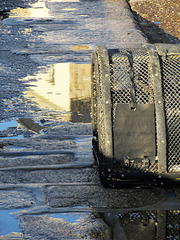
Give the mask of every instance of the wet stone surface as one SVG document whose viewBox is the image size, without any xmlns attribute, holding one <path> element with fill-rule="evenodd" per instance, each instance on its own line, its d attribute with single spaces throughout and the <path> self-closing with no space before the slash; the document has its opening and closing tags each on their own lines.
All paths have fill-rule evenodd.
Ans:
<svg viewBox="0 0 180 240">
<path fill-rule="evenodd" d="M 70 153 L 71 154 L 58 154 L 57 156 L 57 153 L 51 154 L 53 153 L 41 155 L 41 153 L 40 153 L 36 155 L 31 155 L 23 156 L 23 153 L 21 157 L 0 157 L 0 168 L 13 168 L 13 167 L 17 168 L 17 166 L 22 166 L 20 167 L 27 166 L 41 166 L 46 165 L 44 166 L 54 165 L 58 165 L 66 163 L 68 163 L 76 161 L 76 159 L 74 155 Z M 21 150 L 19 149 L 18 149 L 19 151 Z"/>
<path fill-rule="evenodd" d="M 89 185 L 91 186 L 71 186 L 65 185 L 67 186 L 63 186 L 47 187 L 47 200 L 48 204 L 52 207 L 59 207 L 76 206 L 80 205 L 88 207 L 107 208 L 123 208 L 138 207 L 150 204 L 154 204 L 163 199 L 163 195 L 160 189 L 153 189 L 150 191 L 147 189 L 104 189 L 101 185 L 97 186 Z"/>
<path fill-rule="evenodd" d="M 73 223 L 67 221 L 63 219 L 59 219 L 55 217 L 54 218 L 47 215 L 37 216 L 25 216 L 20 218 L 20 226 L 24 234 L 25 239 L 31 239 L 38 240 L 43 238 L 48 239 L 77 239 L 75 240 L 82 239 L 93 239 L 91 240 L 98 239 L 111 239 L 112 237 L 111 229 L 104 223 L 102 219 L 97 218 L 91 214 L 79 214 L 79 220 Z"/>
<path fill-rule="evenodd" d="M 22 183 L 20 184 L 35 183 L 72 183 L 77 182 L 81 183 L 82 182 L 87 183 L 91 182 L 92 183 L 99 183 L 99 177 L 98 173 L 95 169 L 91 168 L 79 169 L 70 169 L 44 170 L 36 170 L 36 171 L 32 169 L 32 170 L 27 171 L 21 170 L 7 171 L 9 170 L 3 171 L 1 172 L 0 179 L 0 183 L 3 184 L 15 184 Z"/>
<path fill-rule="evenodd" d="M 18 233 L 14 232 L 15 233 L 11 233 L 4 236 L 0 236 L 0 239 L 3 240 L 12 240 L 10 239 L 15 240 L 13 239 L 19 240 L 23 240 L 24 238 L 23 239 L 23 234 L 22 233 Z"/>
<path fill-rule="evenodd" d="M 11 190 L 0 190 L 0 209 L 8 209 L 19 208 L 23 208 L 32 207 L 35 203 L 36 202 L 35 197 L 33 193 L 24 188 L 25 189 Z"/>
<path fill-rule="evenodd" d="M 1 87 L 0 100 L 0 204 L 3 225 L 0 225 L 0 239 L 28 239 L 32 240 L 73 239 L 124 239 L 128 234 L 127 228 L 135 229 L 137 235 L 142 236 L 142 229 L 145 229 L 143 219 L 148 219 L 151 224 L 145 226 L 158 226 L 158 209 L 172 213 L 168 209 L 174 209 L 174 223 L 168 223 L 162 226 L 171 226 L 175 234 L 171 232 L 167 236 L 176 236 L 179 212 L 179 190 L 168 192 L 163 189 L 150 188 L 107 189 L 102 187 L 91 149 L 92 144 L 91 109 L 91 89 L 90 68 L 91 54 L 99 44 L 105 44 L 108 48 L 135 47 L 148 41 L 136 24 L 129 8 L 125 1 L 41 0 L 20 0 L 16 1 L 8 0 L 2 0 L 0 6 L 0 83 Z M 9 224 L 11 219 L 15 225 Z M 143 240 L 148 238 L 144 234 Z M 154 229 L 149 236 L 154 234 Z M 166 216 L 164 212 L 161 217 Z M 166 230 L 161 226 L 161 230 Z"/>
</svg>

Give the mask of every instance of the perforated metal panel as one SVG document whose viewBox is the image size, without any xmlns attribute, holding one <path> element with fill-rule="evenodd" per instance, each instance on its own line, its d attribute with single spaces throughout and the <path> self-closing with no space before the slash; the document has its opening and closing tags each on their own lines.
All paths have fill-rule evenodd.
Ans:
<svg viewBox="0 0 180 240">
<path fill-rule="evenodd" d="M 136 102 L 140 104 L 143 103 L 154 103 L 154 97 L 153 84 L 150 70 L 149 58 L 147 50 L 143 47 L 139 49 L 132 49 L 120 50 L 113 54 L 109 50 L 110 60 L 111 83 L 112 101 L 113 107 L 118 103 L 126 104 L 131 102 L 130 87 L 131 87 L 130 72 L 130 68 L 128 60 L 126 53 L 131 52 L 133 56 L 133 60 L 134 82 L 136 94 Z"/>
<path fill-rule="evenodd" d="M 131 95 L 131 87 L 132 83 L 130 78 L 130 74 L 131 70 L 127 54 L 128 53 L 132 54 L 133 58 L 133 67 L 134 77 L 133 82 L 135 90 L 135 95 L 137 104 L 154 104 L 154 85 L 153 80 L 151 74 L 150 63 L 150 59 L 146 48 L 142 46 L 141 48 L 131 49 L 109 50 L 110 71 L 111 91 L 112 115 L 113 120 L 115 119 L 115 115 L 117 104 L 130 104 L 132 100 Z M 130 172 L 148 172 L 146 171 L 153 172 L 158 171 L 158 164 L 155 158 L 154 158 L 150 165 L 146 168 L 142 167 L 142 163 L 140 161 L 132 164 L 132 163 L 128 164 L 128 168 L 122 161 L 116 161 L 114 158 L 114 169 L 115 171 L 132 173 Z"/>
<path fill-rule="evenodd" d="M 180 172 L 180 99 L 179 95 L 180 91 L 180 46 L 157 44 L 153 45 L 141 46 L 135 49 L 113 49 L 105 50 L 105 46 L 99 46 L 93 55 L 92 64 L 92 102 L 93 124 L 93 131 L 97 147 L 95 151 L 97 154 L 98 161 L 101 166 L 101 172 L 106 178 L 110 180 L 118 178 L 121 181 L 125 174 L 137 174 L 141 175 L 159 173 L 163 174 L 170 173 L 178 173 L 171 176 L 178 181 Z M 133 101 L 136 105 L 135 111 L 142 106 L 149 109 L 147 113 L 155 116 L 150 120 L 154 122 L 155 147 L 154 154 L 147 155 L 143 153 L 142 158 L 138 159 L 124 155 L 123 159 L 117 158 L 116 149 L 122 147 L 122 142 L 118 145 L 117 131 L 118 121 L 122 121 L 121 113 L 118 107 L 124 105 L 123 109 L 132 104 Z M 130 144 L 138 144 L 138 138 L 137 141 Z M 151 179 L 155 175 L 149 175 Z M 161 178 L 160 174 L 155 176 Z M 148 121 L 147 116 L 144 119 Z M 143 147 L 142 140 L 141 138 L 141 144 Z M 151 105 L 155 106 L 154 109 Z M 150 160 L 148 156 L 151 156 Z"/>
<path fill-rule="evenodd" d="M 130 210 L 129 212 L 126 208 L 126 211 L 121 212 L 115 211 L 117 212 L 105 213 L 104 215 L 104 219 L 112 229 L 114 235 L 114 239 L 132 239 L 137 240 L 141 239 L 152 240 L 166 240 L 164 239 L 179 240 L 180 238 L 180 210 L 149 210 L 135 211 Z"/>
<path fill-rule="evenodd" d="M 163 93 L 165 108 L 166 121 L 167 131 L 167 152 L 168 166 L 168 170 L 169 172 L 173 172 L 180 171 L 180 116 L 180 55 L 172 54 L 174 55 L 169 55 L 164 58 L 162 56 L 161 59 L 162 79 Z"/>
<path fill-rule="evenodd" d="M 178 210 L 173 210 L 171 211 L 167 211 L 167 221 L 166 225 L 167 233 L 167 239 L 171 239 L 176 240 L 180 239 L 180 211 Z"/>
</svg>

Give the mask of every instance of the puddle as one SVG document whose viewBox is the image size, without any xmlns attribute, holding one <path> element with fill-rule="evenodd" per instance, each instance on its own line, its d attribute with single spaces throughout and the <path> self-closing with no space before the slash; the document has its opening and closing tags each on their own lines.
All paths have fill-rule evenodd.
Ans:
<svg viewBox="0 0 180 240">
<path fill-rule="evenodd" d="M 113 232 L 114 240 L 123 239 L 147 239 L 151 240 L 158 239 L 171 239 L 175 240 L 180 239 L 180 210 L 174 210 L 164 211 L 166 210 L 158 211 L 139 211 L 129 212 L 125 209 L 124 212 L 110 213 L 106 213 L 102 215 L 105 222 L 111 227 Z"/>
<path fill-rule="evenodd" d="M 22 133 L 22 131 L 18 129 L 22 129 L 26 131 L 30 131 L 36 134 L 44 134 L 43 129 L 46 127 L 44 127 L 39 124 L 34 122 L 32 119 L 28 118 L 18 118 L 20 119 L 12 120 L 8 121 L 0 122 L 0 131 L 5 131 L 5 133 L 2 133 L 1 139 L 5 139 L 9 138 L 14 139 L 20 139 L 25 137 L 24 134 L 25 132 Z"/>
<path fill-rule="evenodd" d="M 2 131 L 10 127 L 18 127 L 18 124 L 16 120 L 10 120 L 12 121 L 8 121 L 0 122 L 0 131 Z"/>
<path fill-rule="evenodd" d="M 76 223 L 82 216 L 82 214 L 77 214 L 73 213 L 75 214 L 69 213 L 58 213 L 50 215 L 50 217 L 61 219 L 62 219 L 70 223 Z"/>
<path fill-rule="evenodd" d="M 45 2 L 41 2 L 42 1 L 32 4 L 30 8 L 17 8 L 10 11 L 9 18 L 26 18 L 26 20 L 31 19 L 29 20 L 40 18 L 52 18 L 52 17 L 49 12 L 49 10 L 46 6 Z"/>
<path fill-rule="evenodd" d="M 24 137 L 24 135 L 22 134 L 14 136 L 1 137 L 1 139 L 9 139 L 7 138 L 16 139 L 23 139 Z"/>
<path fill-rule="evenodd" d="M 31 86 L 29 88 L 24 94 L 24 97 L 28 99 L 33 99 L 33 104 L 35 104 L 42 109 L 48 109 L 49 114 L 54 111 L 59 111 L 63 120 L 73 122 L 80 122 L 89 123 L 91 122 L 91 118 L 90 114 L 91 110 L 91 87 L 90 72 L 91 64 L 61 63 L 56 63 L 58 64 L 49 65 L 44 69 L 40 69 L 38 73 L 34 76 L 29 76 L 25 78 Z"/>
<path fill-rule="evenodd" d="M 26 147 L 10 147 L 10 149 L 15 150 L 22 150 L 28 148 Z"/>
<path fill-rule="evenodd" d="M 23 209 L 18 209 L 12 210 L 12 209 L 10 210 L 0 210 L 0 235 L 6 235 L 12 232 L 21 232 L 20 228 L 18 224 L 18 220 L 19 221 L 16 217 L 11 214 L 13 213 L 21 210 Z"/>
<path fill-rule="evenodd" d="M 71 49 L 76 51 L 83 50 L 87 50 L 91 47 L 90 46 L 82 45 L 78 45 L 76 46 L 72 46 L 72 48 Z"/>
<path fill-rule="evenodd" d="M 30 131 L 35 132 L 33 133 L 38 133 L 39 135 L 39 133 L 43 134 L 43 131 L 42 131 L 45 127 L 42 126 L 34 122 L 32 119 L 28 118 L 19 118 L 17 121 L 19 126 Z"/>
<path fill-rule="evenodd" d="M 9 17 L 9 12 L 11 11 L 0 11 L 0 17 L 1 21 Z"/>
</svg>

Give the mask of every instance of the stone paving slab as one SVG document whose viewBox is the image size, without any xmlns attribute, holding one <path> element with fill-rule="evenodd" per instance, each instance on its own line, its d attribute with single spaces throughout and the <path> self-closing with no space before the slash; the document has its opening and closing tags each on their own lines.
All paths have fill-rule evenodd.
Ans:
<svg viewBox="0 0 180 240">
<path fill-rule="evenodd" d="M 99 176 L 98 172 L 96 168 L 88 168 L 70 169 L 66 168 L 68 169 L 59 169 L 49 170 L 45 169 L 39 170 L 26 170 L 28 169 L 22 170 L 2 171 L 1 170 L 0 179 L 0 184 L 25 184 L 30 183 L 28 184 L 35 183 L 72 183 L 81 182 L 90 183 L 88 182 L 95 183 L 99 183 Z"/>
<path fill-rule="evenodd" d="M 36 202 L 35 195 L 30 191 L 27 188 L 13 189 L 14 188 L 7 190 L 0 190 L 0 209 L 8 209 L 19 208 L 23 208 L 32 207 Z"/>
<path fill-rule="evenodd" d="M 39 152 L 38 153 L 37 151 L 37 155 L 31 155 L 23 156 L 23 153 L 21 157 L 11 157 L 13 156 L 0 157 L 0 167 L 1 169 L 8 168 L 20 168 L 24 166 L 24 167 L 46 166 L 47 169 L 50 165 L 52 166 L 53 165 L 55 169 L 55 166 L 59 167 L 63 164 L 67 163 L 71 163 L 77 161 L 75 154 L 71 153 L 68 153 L 60 154 L 60 152 L 59 152 L 58 156 L 56 151 L 55 154 L 48 153 L 50 154 L 42 155 L 38 154 Z M 35 154 L 36 152 L 32 152 L 32 154 Z M 16 155 L 16 152 L 14 152 L 14 155 Z"/>
<path fill-rule="evenodd" d="M 105 223 L 102 212 L 114 210 L 116 215 L 120 209 L 145 209 L 153 205 L 153 210 L 161 206 L 163 209 L 178 208 L 174 199 L 180 199 L 180 195 L 178 189 L 169 194 L 161 189 L 104 189 L 100 183 L 98 169 L 92 166 L 94 162 L 91 151 L 91 141 L 84 141 L 84 137 L 78 140 L 73 138 L 66 140 L 60 138 L 64 135 L 88 135 L 92 137 L 92 131 L 91 124 L 82 124 L 62 123 L 57 126 L 53 127 L 48 126 L 43 130 L 45 134 L 35 138 L 28 132 L 24 134 L 25 140 L 16 141 L 7 139 L 4 141 L 5 147 L 1 151 L 7 154 L 6 157 L 1 155 L 0 160 L 2 169 L 0 169 L 0 198 L 0 208 L 5 209 L 15 208 L 22 212 L 14 215 L 20 222 L 21 233 L 13 233 L 6 236 L 0 236 L 0 239 L 27 239 L 31 240 L 74 239 L 103 239 L 108 240 L 112 239 L 112 228 Z M 2 108 L 1 113 L 1 121 L 8 118 L 31 117 L 36 115 L 37 119 L 42 119 L 43 114 L 37 106 L 33 106 L 31 101 L 27 102 L 20 96 L 28 85 L 26 81 L 18 81 L 28 75 L 34 76 L 40 66 L 51 63 L 72 61 L 77 62 L 90 62 L 91 54 L 97 44 L 105 44 L 108 48 L 137 46 L 148 41 L 139 29 L 125 1 L 110 1 L 96 2 L 90 1 L 78 2 L 77 8 L 79 12 L 63 12 L 59 2 L 47 0 L 46 4 L 58 20 L 51 21 L 47 19 L 28 22 L 26 18 L 12 19 L 7 19 L 2 30 L 0 49 L 1 49 L 1 59 L 2 77 L 0 81 L 3 88 L 1 99 L 10 101 L 1 101 Z M 32 154 L 46 149 L 53 150 L 68 149 L 75 153 L 75 157 L 79 162 L 66 155 L 60 155 L 36 156 Z M 54 216 L 50 214 L 55 213 L 63 214 L 62 212 L 71 216 L 80 215 L 77 221 L 73 222 L 68 221 L 65 217 Z M 12 147 L 19 148 L 23 147 L 28 148 L 31 155 L 23 157 L 14 156 L 8 154 L 22 153 L 26 150 L 10 148 Z M 20 130 L 10 129 L 1 134 L 6 138 L 11 131 L 12 136 L 20 134 Z M 88 50 L 78 49 L 79 44 L 88 45 Z M 67 1 L 65 7 L 71 7 L 75 3 Z M 90 3 L 88 12 L 89 16 L 82 16 Z M 65 24 L 61 19 L 68 19 Z M 95 15 L 97 19 L 93 20 Z M 8 170 L 2 167 L 10 168 Z"/>
<path fill-rule="evenodd" d="M 109 189 L 104 188 L 100 185 L 95 185 L 97 186 L 91 185 L 84 186 L 78 185 L 71 186 L 65 185 L 67 186 L 53 186 L 47 187 L 47 202 L 48 206 L 54 207 L 81 206 L 85 207 L 108 208 L 123 208 L 138 207 L 152 204 L 156 203 L 164 198 L 164 196 L 161 191 L 162 190 L 156 189 Z"/>
<path fill-rule="evenodd" d="M 24 240 L 23 235 L 22 233 L 18 233 L 14 232 L 7 235 L 3 236 L 0 236 L 0 240 Z"/>
<path fill-rule="evenodd" d="M 68 222 L 68 220 L 60 219 L 46 215 L 38 216 L 24 216 L 20 218 L 20 227 L 23 232 L 23 237 L 26 239 L 40 240 L 41 239 L 55 239 L 60 240 L 74 239 L 78 240 L 83 239 L 89 239 L 93 240 L 98 239 L 106 240 L 112 238 L 112 234 L 110 229 L 106 223 L 101 219 L 99 219 L 95 216 L 91 214 L 79 214 L 79 220 L 72 222 Z M 73 214 L 70 215 L 73 217 Z"/>
</svg>

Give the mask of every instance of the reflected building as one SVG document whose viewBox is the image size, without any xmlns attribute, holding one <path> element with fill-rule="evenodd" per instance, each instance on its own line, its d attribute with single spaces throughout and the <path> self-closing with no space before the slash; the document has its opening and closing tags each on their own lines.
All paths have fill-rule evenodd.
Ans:
<svg viewBox="0 0 180 240">
<path fill-rule="evenodd" d="M 64 120 L 74 122 L 91 122 L 90 111 L 91 113 L 91 97 L 90 68 L 91 68 L 90 64 L 59 63 L 52 65 L 48 66 L 47 69 L 40 71 L 34 77 L 36 81 L 31 84 L 33 84 L 25 94 L 26 98 L 34 98 L 34 102 L 36 102 L 41 108 L 45 108 L 51 111 L 60 111 Z M 28 77 L 28 79 L 33 79 L 33 77 Z"/>
<path fill-rule="evenodd" d="M 106 213 L 101 216 L 107 224 L 112 227 L 113 236 L 113 240 L 125 239 L 128 240 L 137 240 L 141 239 L 150 240 L 158 239 L 156 240 L 173 239 L 175 240 L 180 239 L 180 210 L 155 210 L 157 211 L 151 210 L 153 211 L 126 211 L 114 213 Z"/>
<path fill-rule="evenodd" d="M 91 99 L 90 101 L 91 95 L 90 72 L 90 64 L 70 64 L 70 80 L 71 78 L 70 85 L 70 101 L 71 121 L 74 122 L 91 122 L 90 114 L 91 110 Z"/>
<path fill-rule="evenodd" d="M 10 11 L 10 13 L 9 18 L 13 17 L 26 18 L 50 18 L 49 10 L 46 6 L 45 2 L 39 1 L 33 4 L 32 4 L 30 8 L 17 8 Z"/>
</svg>

